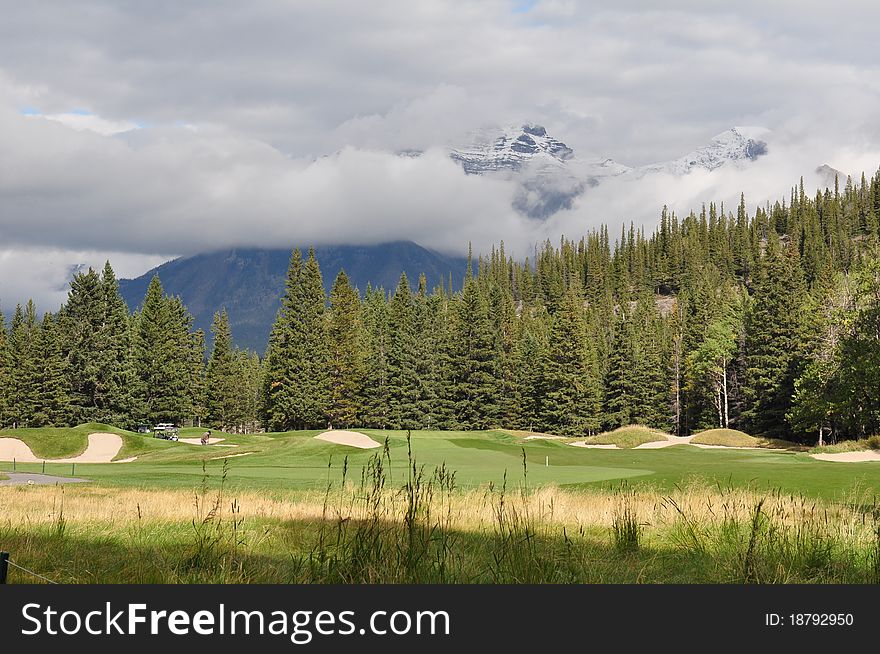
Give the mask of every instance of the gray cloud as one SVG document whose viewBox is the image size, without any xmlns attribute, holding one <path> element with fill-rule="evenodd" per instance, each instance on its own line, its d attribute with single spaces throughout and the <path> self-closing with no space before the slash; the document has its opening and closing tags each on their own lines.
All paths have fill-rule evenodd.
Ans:
<svg viewBox="0 0 880 654">
<path fill-rule="evenodd" d="M 615 4 L 545 0 L 521 12 L 509 1 L 356 3 L 342 0 L 278 2 L 62 2 L 0 3 L 0 274 L 0 297 L 6 306 L 30 293 L 54 301 L 70 266 L 110 254 L 134 269 L 165 257 L 232 245 L 275 245 L 294 242 L 367 242 L 406 237 L 443 250 L 461 249 L 469 239 L 480 248 L 502 239 L 525 254 L 537 238 L 579 234 L 600 222 L 652 224 L 664 202 L 684 213 L 711 199 L 733 202 L 744 189 L 753 204 L 773 199 L 822 162 L 852 173 L 876 170 L 880 155 L 880 58 L 875 44 L 880 4 L 849 0 L 836 3 L 712 3 L 684 0 L 658 3 L 632 0 Z M 573 206 L 542 225 L 511 211 L 515 183 L 468 176 L 446 158 L 444 148 L 483 124 L 537 121 L 585 157 L 609 157 L 632 166 L 678 157 L 734 124 L 763 125 L 772 131 L 770 154 L 746 172 L 727 171 L 645 181 L 635 189 L 609 182 L 589 191 Z M 28 281 L 10 285 L 11 271 L 45 259 L 44 272 L 31 265 Z M 401 159 L 392 153 L 409 148 L 427 151 L 421 158 Z"/>
</svg>

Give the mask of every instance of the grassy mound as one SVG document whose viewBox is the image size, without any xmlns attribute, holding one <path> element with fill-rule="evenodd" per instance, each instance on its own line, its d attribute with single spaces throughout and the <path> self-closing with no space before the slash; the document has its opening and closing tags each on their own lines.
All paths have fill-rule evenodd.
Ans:
<svg viewBox="0 0 880 654">
<path fill-rule="evenodd" d="M 695 435 L 690 442 L 698 444 L 733 447 L 759 447 L 767 443 L 759 439 L 739 430 L 731 429 L 719 429 L 706 430 Z"/>
<path fill-rule="evenodd" d="M 630 425 L 587 438 L 586 443 L 591 444 L 614 445 L 620 448 L 627 449 L 633 448 L 646 443 L 667 440 L 667 434 L 642 425 Z"/>
<path fill-rule="evenodd" d="M 755 437 L 741 431 L 733 429 L 719 429 L 707 430 L 694 435 L 691 442 L 697 444 L 732 447 L 755 447 L 773 449 L 785 449 L 799 451 L 805 450 L 804 446 L 788 441 L 777 439 L 771 439 Z"/>
</svg>

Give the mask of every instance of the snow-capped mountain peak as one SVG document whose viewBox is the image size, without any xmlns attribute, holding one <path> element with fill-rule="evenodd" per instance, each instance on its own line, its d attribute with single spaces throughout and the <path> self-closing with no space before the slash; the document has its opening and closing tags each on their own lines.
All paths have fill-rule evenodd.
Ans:
<svg viewBox="0 0 880 654">
<path fill-rule="evenodd" d="M 733 163 L 740 166 L 754 160 L 767 153 L 767 144 L 764 139 L 770 131 L 759 127 L 736 126 L 717 135 L 711 139 L 710 143 L 674 160 L 644 166 L 638 169 L 640 175 L 657 172 L 678 175 L 684 175 L 697 168 L 712 171 L 726 164 Z"/>
<path fill-rule="evenodd" d="M 508 126 L 499 131 L 491 128 L 485 128 L 474 132 L 469 145 L 451 150 L 450 156 L 461 163 L 465 171 L 470 174 L 479 174 L 502 171 L 519 171 L 533 162 L 558 167 L 573 157 L 573 151 L 562 142 L 548 135 L 546 130 L 542 125 L 526 124 L 519 127 Z"/>
<path fill-rule="evenodd" d="M 712 171 L 727 165 L 743 167 L 766 153 L 769 131 L 761 127 L 737 126 L 718 134 L 707 144 L 677 159 L 638 167 L 628 167 L 609 158 L 576 156 L 573 150 L 563 142 L 549 135 L 544 126 L 527 123 L 519 126 L 488 127 L 472 132 L 469 144 L 450 149 L 450 157 L 461 165 L 466 173 L 502 177 L 516 182 L 518 189 L 513 205 L 519 212 L 532 218 L 543 219 L 562 209 L 571 208 L 577 197 L 610 178 L 635 181 L 655 173 L 683 176 L 697 169 Z"/>
</svg>

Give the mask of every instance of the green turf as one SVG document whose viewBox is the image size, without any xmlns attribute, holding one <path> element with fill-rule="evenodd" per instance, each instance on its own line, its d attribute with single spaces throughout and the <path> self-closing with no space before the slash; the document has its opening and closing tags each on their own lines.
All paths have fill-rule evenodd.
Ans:
<svg viewBox="0 0 880 654">
<path fill-rule="evenodd" d="M 725 486 L 754 486 L 839 500 L 856 489 L 868 490 L 880 488 L 880 463 L 850 464 L 818 461 L 805 454 L 778 450 L 708 450 L 684 445 L 654 450 L 631 449 L 621 450 L 583 449 L 552 440 L 524 440 L 506 432 L 416 431 L 412 433 L 412 449 L 417 463 L 431 469 L 444 463 L 455 472 L 458 485 L 465 488 L 503 482 L 506 473 L 509 484 L 519 484 L 523 477 L 523 451 L 526 455 L 528 482 L 533 485 L 554 484 L 565 487 L 605 487 L 626 481 L 630 484 L 649 484 L 660 489 L 671 489 L 698 477 Z M 223 455 L 250 453 L 228 459 L 228 485 L 233 488 L 289 490 L 323 488 L 329 481 L 339 481 L 346 458 L 349 478 L 358 477 L 369 458 L 382 450 L 363 450 L 314 440 L 317 431 L 240 435 L 215 434 L 236 448 L 173 443 L 101 426 L 100 430 L 122 433 L 126 446 L 120 456 L 139 456 L 135 462 L 123 464 L 76 464 L 75 474 L 103 485 L 192 489 L 204 478 L 203 463 L 215 480 L 223 466 Z M 69 457 L 76 447 L 84 448 L 88 432 L 99 430 L 87 425 L 67 430 L 18 430 L 13 434 L 41 447 L 41 452 Z M 397 431 L 361 430 L 379 442 L 388 442 L 392 483 L 402 479 L 408 474 L 406 432 Z M 46 464 L 47 474 L 71 475 L 71 464 Z M 42 464 L 17 464 L 17 470 L 38 472 Z M 183 429 L 181 437 L 198 437 L 204 429 Z M 11 471 L 11 462 L 0 466 Z"/>
</svg>

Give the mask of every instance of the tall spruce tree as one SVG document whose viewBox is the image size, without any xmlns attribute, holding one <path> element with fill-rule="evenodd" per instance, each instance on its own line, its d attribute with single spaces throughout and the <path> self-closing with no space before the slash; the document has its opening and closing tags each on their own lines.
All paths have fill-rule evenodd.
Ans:
<svg viewBox="0 0 880 654">
<path fill-rule="evenodd" d="M 77 273 L 71 281 L 67 301 L 60 311 L 59 328 L 64 356 L 68 361 L 70 396 L 70 418 L 73 422 L 96 421 L 126 426 L 130 421 L 129 370 L 128 354 L 130 349 L 127 308 L 119 293 L 119 286 L 112 268 L 107 261 L 101 275 L 91 269 L 85 273 Z"/>
<path fill-rule="evenodd" d="M 389 326 L 388 319 L 388 305 L 384 290 L 380 289 L 373 289 L 368 286 L 363 307 L 366 360 L 364 382 L 359 393 L 364 424 L 371 427 L 384 428 L 389 425 L 389 380 L 388 357 Z"/>
<path fill-rule="evenodd" d="M 551 322 L 546 356 L 543 367 L 543 387 L 546 394 L 543 405 L 543 423 L 556 432 L 568 435 L 582 435 L 594 428 L 598 420 L 597 409 L 599 390 L 599 383 L 594 366 L 594 360 L 590 357 L 582 297 L 579 284 L 571 284 L 562 297 L 559 307 Z"/>
<path fill-rule="evenodd" d="M 659 429 L 666 429 L 670 422 L 668 417 L 669 381 L 668 370 L 664 364 L 665 357 L 662 324 L 658 317 L 653 298 L 643 295 L 639 299 L 633 312 L 632 323 L 632 352 L 633 360 L 630 417 L 630 422 L 647 425 Z"/>
<path fill-rule="evenodd" d="M 11 322 L 9 337 L 9 347 L 11 368 L 9 397 L 11 422 L 14 426 L 25 427 L 34 425 L 39 410 L 40 398 L 40 354 L 37 348 L 39 338 L 35 304 L 30 300 L 24 309 L 18 304 Z"/>
<path fill-rule="evenodd" d="M 242 428 L 245 433 L 252 433 L 258 431 L 260 420 L 260 411 L 261 393 L 264 370 L 263 363 L 258 354 L 237 349 L 236 354 L 239 370 L 238 374 L 239 384 L 238 398 L 239 402 L 239 411 L 242 416 Z"/>
<path fill-rule="evenodd" d="M 307 261 L 303 264 L 300 250 L 295 250 L 289 267 L 282 306 L 273 328 L 267 353 L 266 402 L 265 414 L 271 429 L 280 430 L 312 428 L 325 426 L 329 403 L 329 388 L 328 355 L 325 316 L 325 298 L 319 265 L 314 256 L 314 250 L 310 249 Z"/>
<path fill-rule="evenodd" d="M 128 358 L 130 347 L 128 325 L 128 309 L 119 292 L 119 284 L 108 260 L 103 270 L 100 281 L 100 285 L 102 320 L 96 334 L 96 350 L 93 355 L 97 361 L 98 374 L 96 381 L 94 402 L 96 418 L 103 422 L 120 425 L 127 425 L 131 424 L 128 367 Z"/>
<path fill-rule="evenodd" d="M 69 363 L 70 385 L 70 418 L 75 423 L 99 420 L 99 399 L 102 394 L 102 379 L 106 372 L 101 365 L 105 363 L 98 354 L 101 348 L 100 339 L 107 336 L 109 327 L 105 327 L 105 290 L 102 286 L 100 277 L 92 268 L 85 273 L 76 273 L 71 281 L 67 300 L 61 311 L 60 319 L 64 342 L 64 354 Z"/>
<path fill-rule="evenodd" d="M 192 405 L 189 395 L 189 339 L 183 340 L 181 333 L 187 328 L 180 302 L 165 297 L 159 277 L 155 275 L 149 285 L 141 310 L 136 318 L 132 346 L 132 404 L 139 419 L 155 423 L 166 422 L 181 423 L 189 417 Z"/>
<path fill-rule="evenodd" d="M 0 428 L 7 426 L 10 418 L 9 414 L 11 398 L 10 396 L 11 382 L 11 365 L 6 320 L 1 310 L 0 313 Z"/>
<path fill-rule="evenodd" d="M 606 427 L 614 428 L 633 423 L 633 401 L 635 393 L 635 383 L 634 374 L 635 370 L 634 333 L 633 322 L 621 307 L 615 319 L 610 354 L 604 381 L 604 390 L 603 405 L 604 411 L 603 422 Z"/>
<path fill-rule="evenodd" d="M 790 411 L 795 379 L 800 375 L 800 354 L 804 340 L 802 334 L 803 277 L 796 248 L 783 245 L 772 231 L 768 238 L 764 258 L 758 263 L 753 288 L 753 302 L 746 319 L 746 361 L 744 394 L 746 402 L 745 418 L 752 433 L 769 437 L 783 438 L 790 437 L 792 432 L 786 420 L 786 414 Z"/>
<path fill-rule="evenodd" d="M 227 313 L 224 308 L 221 312 L 215 313 L 211 330 L 214 338 L 212 352 L 208 362 L 206 376 L 206 392 L 209 423 L 220 429 L 235 431 L 244 418 L 240 396 L 240 381 L 241 367 L 232 344 L 232 337 Z"/>
<path fill-rule="evenodd" d="M 389 426 L 396 429 L 411 429 L 420 427 L 416 411 L 419 392 L 419 383 L 416 370 L 416 340 L 413 298 L 407 277 L 404 272 L 400 278 L 397 288 L 388 306 L 388 344 L 387 355 L 388 377 L 388 400 Z"/>
<path fill-rule="evenodd" d="M 515 422 L 515 426 L 521 429 L 531 431 L 541 431 L 552 428 L 544 423 L 547 413 L 544 409 L 545 397 L 544 378 L 544 368 L 549 347 L 548 340 L 548 327 L 549 317 L 542 307 L 534 310 L 528 310 L 523 313 L 515 349 L 515 398 L 518 409 Z"/>
<path fill-rule="evenodd" d="M 190 362 L 190 394 L 192 398 L 192 413 L 194 426 L 200 426 L 208 417 L 208 406 L 205 359 L 206 353 L 205 335 L 203 330 L 197 329 L 192 335 L 191 339 Z"/>
<path fill-rule="evenodd" d="M 327 330 L 329 361 L 329 394 L 328 417 L 332 425 L 340 427 L 351 427 L 356 425 L 359 417 L 358 393 L 364 381 L 364 339 L 360 300 L 357 291 L 352 287 L 344 270 L 340 270 L 334 282 L 330 296 L 330 307 Z"/>
<path fill-rule="evenodd" d="M 454 404 L 455 422 L 462 429 L 482 429 L 496 425 L 499 415 L 497 372 L 495 358 L 495 344 L 488 312 L 488 305 L 475 279 L 468 279 L 458 300 L 454 320 L 451 362 L 451 391 Z"/>
<path fill-rule="evenodd" d="M 37 426 L 47 425 L 54 426 L 65 426 L 69 420 L 69 394 L 68 389 L 69 373 L 66 360 L 63 355 L 62 344 L 57 321 L 53 314 L 45 313 L 39 328 L 36 349 L 38 355 L 37 368 L 39 394 L 37 398 L 37 406 L 34 416 L 33 424 Z"/>
</svg>

